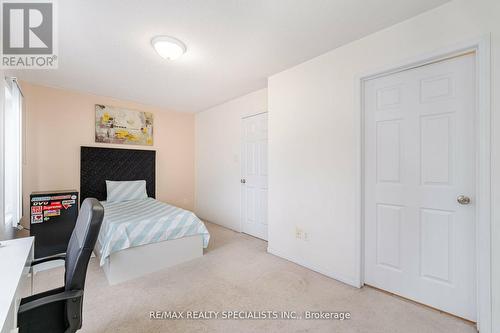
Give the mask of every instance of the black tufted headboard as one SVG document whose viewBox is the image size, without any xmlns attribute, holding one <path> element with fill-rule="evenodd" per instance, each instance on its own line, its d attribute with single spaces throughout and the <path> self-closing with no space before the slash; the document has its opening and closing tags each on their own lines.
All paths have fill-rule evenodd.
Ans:
<svg viewBox="0 0 500 333">
<path fill-rule="evenodd" d="M 156 152 L 152 150 L 120 149 L 111 148 L 87 147 L 81 146 L 80 162 L 80 203 L 87 197 L 92 197 L 101 201 L 107 198 L 105 180 L 121 181 L 138 180 L 146 180 L 146 184 L 147 192 L 149 197 L 155 198 L 155 178 Z"/>
</svg>

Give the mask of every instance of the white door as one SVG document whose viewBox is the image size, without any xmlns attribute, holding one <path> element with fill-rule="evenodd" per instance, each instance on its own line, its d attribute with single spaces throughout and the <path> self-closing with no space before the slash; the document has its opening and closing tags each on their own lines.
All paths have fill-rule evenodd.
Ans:
<svg viewBox="0 0 500 333">
<path fill-rule="evenodd" d="M 267 137 L 268 139 L 267 112 L 253 116 L 243 118 L 242 123 L 243 134 L 242 143 L 242 177 L 241 181 L 242 191 L 242 231 L 249 234 L 262 239 L 267 240 L 267 196 L 268 192 L 267 153 Z"/>
<path fill-rule="evenodd" d="M 365 269 L 365 283 L 476 322 L 475 269 L 475 159 L 474 143 L 475 101 L 475 54 L 469 54 L 371 80 L 365 82 Z"/>
</svg>

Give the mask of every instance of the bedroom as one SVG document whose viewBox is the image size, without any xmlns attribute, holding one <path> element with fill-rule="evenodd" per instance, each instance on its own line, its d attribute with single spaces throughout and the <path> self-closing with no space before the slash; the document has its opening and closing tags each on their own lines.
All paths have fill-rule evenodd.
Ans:
<svg viewBox="0 0 500 333">
<path fill-rule="evenodd" d="M 82 230 L 73 228 L 90 204 L 77 205 L 90 197 L 97 219 L 101 206 L 104 214 L 88 265 L 83 273 L 82 308 L 76 310 L 81 332 L 218 332 L 303 331 L 320 332 L 497 332 L 500 328 L 499 202 L 497 89 L 500 6 L 494 0 L 314 1 L 193 1 L 101 2 L 76 0 L 55 2 L 51 16 L 38 6 L 25 29 L 26 40 L 50 44 L 53 63 L 16 63 L 3 61 L 1 85 L 2 131 L 0 254 L 4 271 L 17 274 L 10 261 L 9 242 L 34 240 L 21 263 L 65 252 L 71 235 Z M 1 278 L 0 308 L 2 333 L 20 325 L 20 331 L 48 331 L 40 322 L 23 329 L 29 296 L 64 286 L 69 259 L 39 264 L 32 272 Z M 8 50 L 23 37 L 14 33 L 16 13 L 5 22 L 5 10 L 20 14 L 19 1 L 2 1 L 3 19 L 4 58 L 29 60 Z M 40 29 L 40 16 L 52 23 L 51 43 Z M 72 212 L 71 222 L 63 226 L 53 214 Z M 57 197 L 40 209 L 33 204 L 51 195 Z M 398 111 L 402 102 L 408 110 L 418 110 L 412 114 Z"/>
</svg>

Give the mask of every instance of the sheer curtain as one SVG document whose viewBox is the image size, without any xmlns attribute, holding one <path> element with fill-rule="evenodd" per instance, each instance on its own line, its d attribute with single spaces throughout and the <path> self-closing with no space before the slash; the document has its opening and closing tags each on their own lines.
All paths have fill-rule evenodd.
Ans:
<svg viewBox="0 0 500 333">
<path fill-rule="evenodd" d="M 16 227 L 22 216 L 22 120 L 22 94 L 15 79 L 11 78 L 6 78 L 5 87 L 4 122 L 4 154 L 3 158 L 4 162 L 4 216 L 6 225 Z"/>
</svg>

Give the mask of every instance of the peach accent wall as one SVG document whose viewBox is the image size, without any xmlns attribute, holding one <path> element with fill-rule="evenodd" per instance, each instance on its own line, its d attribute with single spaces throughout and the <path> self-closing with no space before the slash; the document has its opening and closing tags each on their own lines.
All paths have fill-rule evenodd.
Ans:
<svg viewBox="0 0 500 333">
<path fill-rule="evenodd" d="M 80 145 L 103 147 L 138 149 L 153 149 L 157 151 L 156 184 L 156 195 L 158 199 L 192 211 L 194 207 L 194 115 L 168 111 L 131 102 L 60 89 L 51 88 L 23 82 L 21 84 L 24 95 L 25 139 L 25 156 L 23 166 L 23 198 L 25 217 L 29 214 L 29 194 L 34 191 L 65 189 L 79 189 Z M 154 119 L 154 146 L 119 145 L 99 144 L 94 142 L 95 104 L 102 104 L 152 112 Z"/>
</svg>

